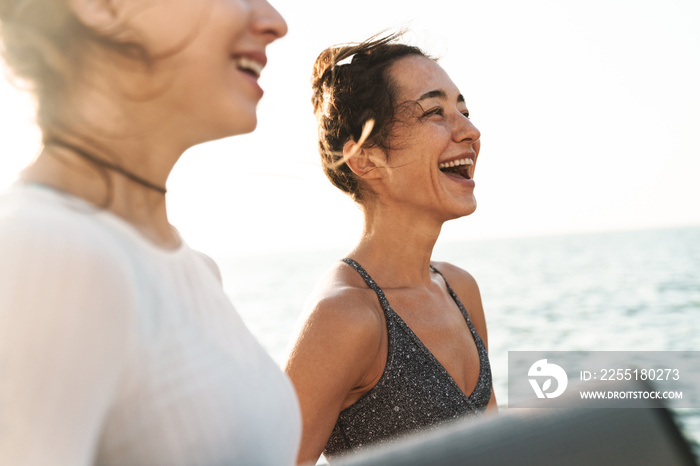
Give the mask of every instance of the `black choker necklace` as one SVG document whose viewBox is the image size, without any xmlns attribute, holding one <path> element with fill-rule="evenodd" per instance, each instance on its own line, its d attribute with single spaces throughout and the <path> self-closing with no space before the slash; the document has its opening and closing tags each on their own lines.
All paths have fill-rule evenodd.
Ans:
<svg viewBox="0 0 700 466">
<path fill-rule="evenodd" d="M 44 142 L 44 146 L 53 145 L 62 147 L 71 151 L 83 158 L 101 167 L 114 171 L 139 184 L 145 187 L 156 191 L 164 195 L 167 191 L 165 187 L 156 185 L 141 177 L 132 173 L 117 165 L 111 162 L 101 159 L 82 149 L 59 139 L 49 139 Z"/>
</svg>

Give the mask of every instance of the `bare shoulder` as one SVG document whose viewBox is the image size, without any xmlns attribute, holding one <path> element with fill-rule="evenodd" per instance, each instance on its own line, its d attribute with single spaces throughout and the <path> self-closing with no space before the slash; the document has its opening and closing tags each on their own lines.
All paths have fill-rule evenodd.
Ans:
<svg viewBox="0 0 700 466">
<path fill-rule="evenodd" d="M 430 263 L 440 272 L 441 272 L 462 303 L 477 331 L 487 345 L 487 334 L 486 321 L 479 287 L 476 280 L 470 273 L 463 269 L 447 262 L 434 262 Z"/>
<path fill-rule="evenodd" d="M 361 277 L 347 265 L 340 263 L 333 266 L 319 282 L 307 301 L 306 310 L 306 321 L 318 325 L 336 327 L 343 332 L 352 332 L 371 331 L 380 324 L 378 328 L 380 332 L 383 324 L 382 313 L 375 293 L 367 287 Z"/>
<path fill-rule="evenodd" d="M 478 286 L 476 280 L 470 273 L 463 269 L 447 262 L 440 262 L 434 261 L 430 264 L 442 273 L 455 291 L 465 289 L 465 291 L 478 291 Z"/>
<path fill-rule="evenodd" d="M 308 299 L 295 344 L 290 355 L 290 363 L 301 358 L 306 360 L 313 359 L 317 364 L 325 365 L 322 360 L 337 367 L 344 365 L 344 361 L 357 367 L 364 367 L 357 376 L 363 378 L 379 353 L 385 332 L 385 325 L 381 308 L 373 291 L 367 287 L 362 279 L 354 270 L 342 263 L 338 263 L 326 273 Z"/>
</svg>

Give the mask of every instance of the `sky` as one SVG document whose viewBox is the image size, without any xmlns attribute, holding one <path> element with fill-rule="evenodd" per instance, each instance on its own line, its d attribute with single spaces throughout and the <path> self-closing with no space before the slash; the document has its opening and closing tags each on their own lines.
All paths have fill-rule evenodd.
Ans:
<svg viewBox="0 0 700 466">
<path fill-rule="evenodd" d="M 189 244 L 198 249 L 217 256 L 334 248 L 351 249 L 362 230 L 362 213 L 356 205 L 328 182 L 322 172 L 317 150 L 315 122 L 310 103 L 310 72 L 315 57 L 327 46 L 350 41 L 360 41 L 383 30 L 409 29 L 406 39 L 437 57 L 465 97 L 474 124 L 480 129 L 482 145 L 475 178 L 478 207 L 473 215 L 446 223 L 440 242 L 465 241 L 480 238 L 562 234 L 700 225 L 700 27 L 700 3 L 696 0 L 558 0 L 404 1 L 400 2 L 357 0 L 346 2 L 276 0 L 272 2 L 289 23 L 289 35 L 269 47 L 269 62 L 260 81 L 266 93 L 258 108 L 259 126 L 254 133 L 204 144 L 186 151 L 167 182 L 170 219 Z M 34 157 L 39 147 L 30 98 L 3 81 L 0 85 L 0 187 L 9 185 L 19 170 Z"/>
</svg>

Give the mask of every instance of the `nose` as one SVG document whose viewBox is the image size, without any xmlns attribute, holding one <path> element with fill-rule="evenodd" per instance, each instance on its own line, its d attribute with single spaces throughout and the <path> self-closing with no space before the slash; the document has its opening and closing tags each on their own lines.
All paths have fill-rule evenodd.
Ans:
<svg viewBox="0 0 700 466">
<path fill-rule="evenodd" d="M 266 0 L 258 0 L 254 13 L 253 24 L 256 32 L 266 38 L 267 44 L 286 35 L 288 30 L 287 23 L 279 12 Z"/>
<path fill-rule="evenodd" d="M 480 132 L 471 121 L 465 116 L 460 113 L 455 127 L 453 135 L 455 142 L 470 141 L 474 143 L 480 140 Z"/>
</svg>

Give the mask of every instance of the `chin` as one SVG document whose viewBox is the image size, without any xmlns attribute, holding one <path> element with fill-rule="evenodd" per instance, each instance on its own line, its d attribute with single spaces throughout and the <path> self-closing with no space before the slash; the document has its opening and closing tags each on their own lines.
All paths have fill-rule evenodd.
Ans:
<svg viewBox="0 0 700 466">
<path fill-rule="evenodd" d="M 471 215 L 475 212 L 477 205 L 475 199 L 473 202 L 468 205 L 463 206 L 455 217 L 455 218 L 459 218 Z"/>
<path fill-rule="evenodd" d="M 257 127 L 258 121 L 257 116 L 254 112 L 251 117 L 244 119 L 239 119 L 229 126 L 226 130 L 226 137 L 238 135 L 247 134 L 253 132 Z"/>
<path fill-rule="evenodd" d="M 230 128 L 232 135 L 249 133 L 255 130 L 258 123 L 257 106 L 253 105 L 243 106 L 238 108 L 237 112 L 233 114 L 230 120 Z"/>
<path fill-rule="evenodd" d="M 257 106 L 257 102 L 238 100 L 230 103 L 217 114 L 217 120 L 221 129 L 227 133 L 226 136 L 232 136 L 250 133 L 256 129 L 258 123 Z"/>
<path fill-rule="evenodd" d="M 219 127 L 214 130 L 210 130 L 207 134 L 203 135 L 193 144 L 200 144 L 249 133 L 253 132 L 257 126 L 257 119 L 253 118 L 250 122 L 243 123 L 239 122 L 235 125 Z"/>
<path fill-rule="evenodd" d="M 252 122 L 251 123 L 247 125 L 243 125 L 243 126 L 239 132 L 235 133 L 236 134 L 245 134 L 253 132 L 257 127 L 257 122 L 258 124 L 257 118 L 253 118 Z"/>
</svg>

